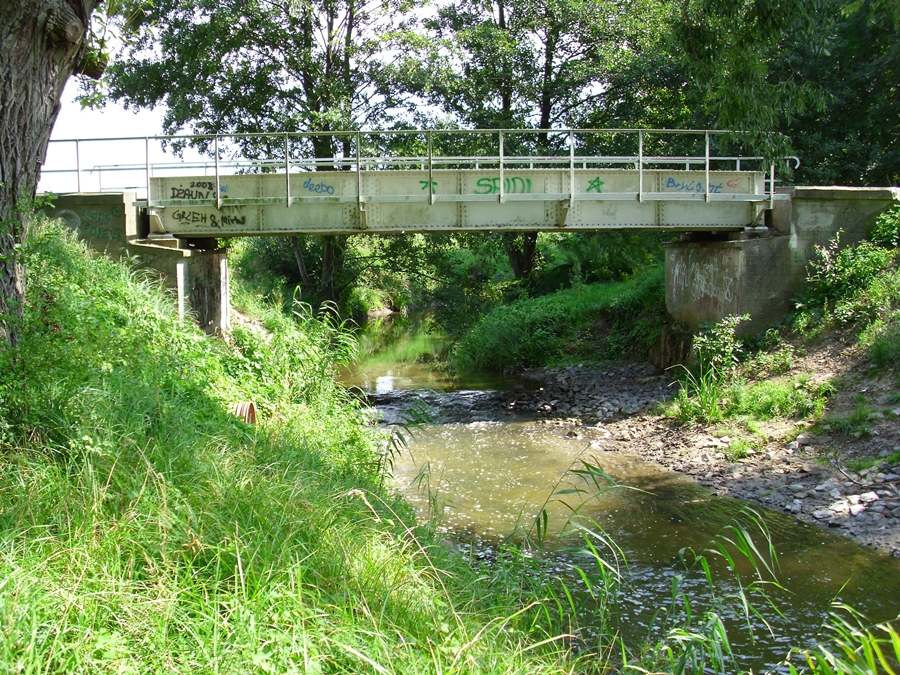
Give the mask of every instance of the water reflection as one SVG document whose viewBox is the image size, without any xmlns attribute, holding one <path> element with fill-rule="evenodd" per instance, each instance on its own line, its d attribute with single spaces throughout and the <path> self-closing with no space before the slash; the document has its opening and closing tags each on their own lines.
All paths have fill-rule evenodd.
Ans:
<svg viewBox="0 0 900 675">
<path fill-rule="evenodd" d="M 417 388 L 424 388 L 440 391 L 450 391 L 462 389 L 506 389 L 517 381 L 494 374 L 481 374 L 462 377 L 451 375 L 443 365 L 451 345 L 449 338 L 442 333 L 429 329 L 424 320 L 396 315 L 369 320 L 358 333 L 359 357 L 355 363 L 341 371 L 338 379 L 345 385 L 380 394 Z"/>
<path fill-rule="evenodd" d="M 687 479 L 627 454 L 609 451 L 566 436 L 562 428 L 521 421 L 450 424 L 417 431 L 406 454 L 395 462 L 395 483 L 425 516 L 436 503 L 442 503 L 442 519 L 450 531 L 492 542 L 511 532 L 533 533 L 534 516 L 543 508 L 547 511 L 551 535 L 561 549 L 577 541 L 565 532 L 567 519 L 575 509 L 591 527 L 601 527 L 622 550 L 628 562 L 629 583 L 621 599 L 621 631 L 636 640 L 648 632 L 655 611 L 670 600 L 672 579 L 684 571 L 679 558 L 686 547 L 702 553 L 748 505 L 733 499 L 719 498 Z M 784 617 L 771 610 L 764 613 L 776 636 L 770 636 L 760 620 L 753 617 L 757 640 L 754 644 L 738 628 L 741 616 L 731 616 L 733 640 L 747 667 L 771 667 L 785 655 L 789 646 L 802 646 L 817 634 L 832 601 L 838 599 L 861 610 L 873 620 L 893 619 L 900 605 L 900 561 L 875 553 L 817 527 L 798 522 L 783 513 L 753 507 L 762 513 L 779 557 L 778 578 L 786 590 L 773 592 Z M 600 466 L 620 483 L 637 489 L 617 488 L 595 497 L 598 486 L 566 472 L 584 463 Z M 700 608 L 707 590 L 701 575 L 683 580 L 691 598 Z M 718 593 L 737 592 L 738 586 L 722 571 Z M 747 580 L 752 580 L 752 567 L 738 566 Z"/>
</svg>

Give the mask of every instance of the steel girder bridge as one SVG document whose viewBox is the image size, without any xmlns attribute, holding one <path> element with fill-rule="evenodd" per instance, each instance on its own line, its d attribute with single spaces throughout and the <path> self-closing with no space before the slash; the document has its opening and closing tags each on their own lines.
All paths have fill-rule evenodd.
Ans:
<svg viewBox="0 0 900 675">
<path fill-rule="evenodd" d="M 764 213 L 779 197 L 775 192 L 775 164 L 765 165 L 761 157 L 744 157 L 720 151 L 734 136 L 716 131 L 621 129 L 555 130 L 434 130 L 216 135 L 56 141 L 51 150 L 74 144 L 76 168 L 57 169 L 45 166 L 44 175 L 75 174 L 78 193 L 86 176 L 96 178 L 101 190 L 133 189 L 145 196 L 152 237 L 198 238 L 298 234 L 392 234 L 422 232 L 657 230 L 684 231 L 731 231 L 762 227 Z M 98 164 L 83 170 L 81 157 L 88 143 L 127 142 L 143 148 L 144 163 Z M 201 147 L 213 158 L 187 162 L 151 161 L 153 144 Z M 333 156 L 311 158 L 315 137 L 327 136 Z M 110 177 L 129 176 L 133 184 L 110 188 Z"/>
</svg>

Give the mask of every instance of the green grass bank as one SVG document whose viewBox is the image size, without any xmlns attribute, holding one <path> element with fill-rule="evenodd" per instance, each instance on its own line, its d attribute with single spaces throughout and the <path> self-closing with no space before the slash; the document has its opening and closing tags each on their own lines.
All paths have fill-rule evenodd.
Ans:
<svg viewBox="0 0 900 675">
<path fill-rule="evenodd" d="M 462 371 L 492 370 L 499 371 L 530 367 L 563 365 L 578 362 L 612 361 L 644 357 L 659 336 L 665 317 L 665 281 L 663 267 L 655 266 L 626 281 L 579 285 L 536 298 L 524 297 L 510 304 L 497 306 L 481 318 L 458 342 L 451 357 L 451 365 Z"/>
<path fill-rule="evenodd" d="M 548 578 L 526 573 L 527 560 L 500 562 L 492 572 L 474 570 L 439 540 L 428 525 L 417 525 L 407 504 L 384 489 L 385 440 L 368 427 L 358 407 L 334 383 L 329 373 L 349 347 L 337 327 L 302 313 L 290 318 L 257 305 L 265 330 L 252 325 L 236 329 L 228 340 L 208 338 L 175 315 L 173 302 L 154 280 L 131 267 L 87 252 L 57 224 L 36 224 L 27 248 L 28 298 L 22 348 L 0 356 L 0 672 L 31 673 L 566 673 L 601 671 L 604 663 L 588 650 L 578 657 L 559 636 L 569 632 L 572 617 Z M 259 404 L 262 423 L 248 426 L 229 412 L 231 403 L 249 400 Z"/>
</svg>

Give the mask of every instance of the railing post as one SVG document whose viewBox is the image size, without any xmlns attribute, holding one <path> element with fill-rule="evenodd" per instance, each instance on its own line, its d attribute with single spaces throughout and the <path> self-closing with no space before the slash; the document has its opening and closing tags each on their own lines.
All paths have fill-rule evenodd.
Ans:
<svg viewBox="0 0 900 675">
<path fill-rule="evenodd" d="M 150 172 L 149 149 L 149 137 L 145 137 L 145 171 L 146 191 L 147 207 L 151 206 Z"/>
<path fill-rule="evenodd" d="M 575 194 L 576 190 L 575 185 L 575 144 L 574 131 L 570 130 L 569 133 L 570 155 L 570 169 L 569 173 L 570 185 L 570 200 L 569 209 L 573 210 L 575 206 Z"/>
<path fill-rule="evenodd" d="M 500 177 L 499 184 L 499 203 L 501 204 L 505 203 L 504 176 L 504 138 L 503 131 L 502 128 L 499 132 L 499 173 Z"/>
<path fill-rule="evenodd" d="M 285 132 L 284 137 L 285 165 L 286 179 L 286 207 L 290 209 L 292 202 L 290 184 L 290 165 L 289 142 L 289 137 L 288 132 Z"/>
<path fill-rule="evenodd" d="M 220 183 L 219 160 L 219 137 L 217 133 L 214 138 L 215 181 L 216 187 L 216 206 L 218 210 L 221 210 L 222 206 Z"/>
<path fill-rule="evenodd" d="M 710 202 L 710 180 L 709 182 L 710 174 L 710 135 L 708 131 L 705 134 L 705 202 Z"/>
<path fill-rule="evenodd" d="M 434 205 L 435 201 L 433 175 L 433 132 L 429 130 L 427 133 L 428 159 L 428 174 L 429 196 L 429 204 Z"/>
<path fill-rule="evenodd" d="M 361 229 L 367 229 L 367 216 L 363 199 L 361 168 L 361 153 L 360 149 L 361 143 L 361 134 L 358 130 L 356 133 L 356 162 L 357 184 L 357 202 L 360 219 Z"/>
<path fill-rule="evenodd" d="M 773 161 L 770 168 L 770 180 L 769 203 L 769 208 L 770 210 L 774 208 L 775 194 L 775 165 Z"/>
<path fill-rule="evenodd" d="M 644 203 L 643 186 L 643 133 L 641 129 L 638 132 L 639 147 L 638 164 L 639 177 L 638 196 L 639 203 Z"/>
<path fill-rule="evenodd" d="M 81 191 L 81 176 L 80 155 L 79 140 L 75 139 L 76 161 L 76 167 L 77 179 L 76 177 L 77 192 L 80 193 Z"/>
</svg>

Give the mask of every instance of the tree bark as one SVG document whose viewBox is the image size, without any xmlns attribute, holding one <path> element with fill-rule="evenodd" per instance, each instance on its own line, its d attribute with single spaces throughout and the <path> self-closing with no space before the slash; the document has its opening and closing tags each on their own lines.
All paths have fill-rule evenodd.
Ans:
<svg viewBox="0 0 900 675">
<path fill-rule="evenodd" d="M 534 269 L 536 259 L 536 252 L 537 232 L 527 232 L 520 235 L 504 235 L 506 252 L 516 280 L 527 279 Z"/>
<path fill-rule="evenodd" d="M 66 82 L 81 58 L 85 34 L 96 0 L 4 0 L 0 5 L 0 343 L 15 348 L 20 340 L 21 320 L 25 297 L 25 281 L 20 249 L 27 235 L 30 202 L 34 197 L 52 128 L 60 107 L 60 98 Z"/>
<path fill-rule="evenodd" d="M 344 260 L 344 250 L 345 236 L 328 235 L 322 237 L 322 268 L 319 286 L 319 296 L 322 301 L 336 302 L 338 299 L 336 291 L 336 279 L 343 270 Z"/>
<path fill-rule="evenodd" d="M 290 236 L 292 248 L 302 282 L 308 290 L 312 290 L 313 286 L 310 278 L 300 245 L 299 235 Z"/>
</svg>

